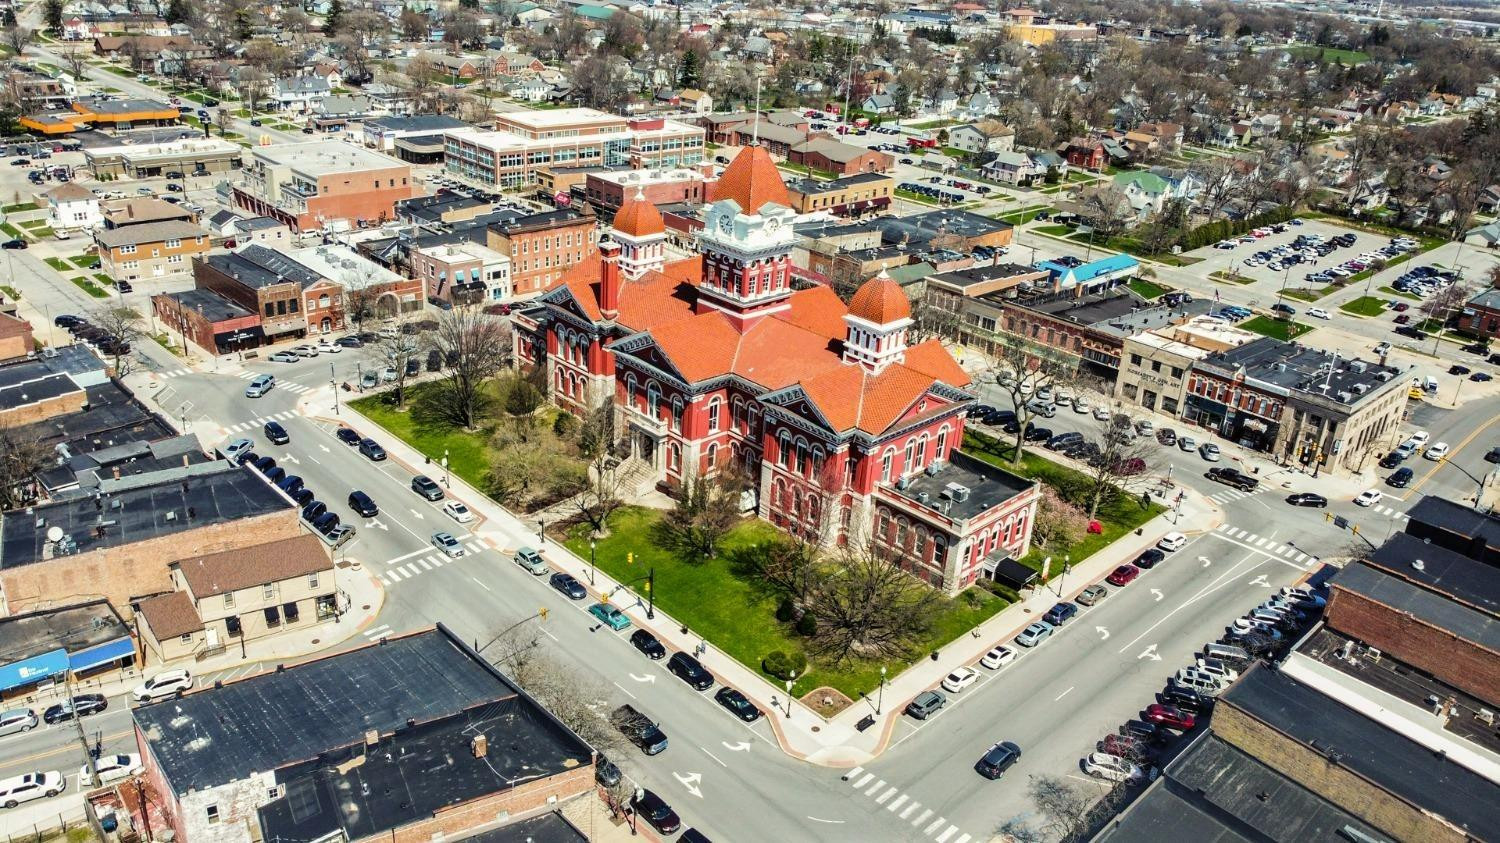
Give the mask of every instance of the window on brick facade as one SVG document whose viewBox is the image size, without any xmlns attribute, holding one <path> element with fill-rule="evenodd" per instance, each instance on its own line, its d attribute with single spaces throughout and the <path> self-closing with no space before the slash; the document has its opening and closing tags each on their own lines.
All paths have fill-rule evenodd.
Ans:
<svg viewBox="0 0 1500 843">
<path fill-rule="evenodd" d="M 708 430 L 714 433 L 720 429 L 720 408 L 721 402 L 720 398 L 716 397 L 710 400 L 708 411 Z"/>
<path fill-rule="evenodd" d="M 217 805 L 209 805 L 206 809 L 207 822 L 211 825 L 218 824 L 220 820 L 219 809 Z"/>
</svg>

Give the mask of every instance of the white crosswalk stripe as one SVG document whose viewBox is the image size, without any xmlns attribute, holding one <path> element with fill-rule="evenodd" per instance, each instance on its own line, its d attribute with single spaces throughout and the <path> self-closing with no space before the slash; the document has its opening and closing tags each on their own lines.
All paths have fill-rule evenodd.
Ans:
<svg viewBox="0 0 1500 843">
<path fill-rule="evenodd" d="M 432 566 L 430 562 L 425 558 L 420 558 L 416 560 L 416 564 L 420 565 L 424 570 L 431 570 Z"/>
<path fill-rule="evenodd" d="M 876 798 L 876 803 L 882 805 L 889 800 L 899 792 L 899 789 L 895 787 L 891 787 L 880 796 Z"/>
<path fill-rule="evenodd" d="M 482 539 L 475 539 L 465 544 L 465 547 L 471 552 L 477 553 L 482 552 L 487 549 L 487 548 Z"/>
<path fill-rule="evenodd" d="M 888 811 L 894 812 L 900 808 L 908 799 L 908 795 L 902 794 L 895 799 L 891 800 L 890 804 L 886 806 Z"/>
<path fill-rule="evenodd" d="M 923 834 L 941 843 L 968 843 L 973 838 L 942 816 L 936 815 L 934 809 L 924 807 L 898 786 L 893 785 L 860 767 L 855 767 L 843 775 L 843 781 L 848 782 L 853 789 L 861 792 L 914 829 L 921 829 Z"/>
<path fill-rule="evenodd" d="M 914 827 L 918 827 L 934 814 L 933 810 L 929 808 L 925 808 L 919 816 L 912 820 L 911 825 Z"/>
<path fill-rule="evenodd" d="M 368 630 L 363 633 L 364 637 L 371 640 L 376 640 L 392 633 L 392 628 L 388 624 L 378 626 Z"/>
<path fill-rule="evenodd" d="M 879 780 L 873 784 L 865 791 L 866 795 L 872 796 L 882 788 L 886 786 L 886 782 L 883 780 Z"/>
<path fill-rule="evenodd" d="M 935 839 L 940 843 L 945 843 L 954 833 L 958 831 L 957 826 L 950 825 Z"/>
<path fill-rule="evenodd" d="M 902 810 L 898 816 L 903 820 L 907 819 L 909 815 L 913 814 L 920 807 L 920 803 L 913 801 L 908 804 L 906 808 Z"/>
<path fill-rule="evenodd" d="M 863 785 L 874 778 L 873 774 L 865 773 L 863 777 L 859 779 L 857 783 L 853 786 L 857 789 L 863 787 Z"/>
<path fill-rule="evenodd" d="M 940 817 L 924 829 L 924 833 L 931 835 L 937 828 L 942 826 L 946 821 L 946 817 Z"/>
</svg>

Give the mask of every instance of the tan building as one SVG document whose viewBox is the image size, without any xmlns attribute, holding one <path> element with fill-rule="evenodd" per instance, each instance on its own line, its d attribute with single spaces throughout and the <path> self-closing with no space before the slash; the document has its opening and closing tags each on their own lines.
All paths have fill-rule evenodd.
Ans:
<svg viewBox="0 0 1500 843">
<path fill-rule="evenodd" d="M 805 178 L 787 183 L 787 188 L 792 200 L 792 207 L 800 213 L 807 214 L 823 211 L 842 217 L 856 218 L 885 211 L 891 204 L 896 182 L 891 176 L 880 173 L 864 173 L 827 181 Z"/>
<path fill-rule="evenodd" d="M 101 204 L 100 210 L 105 228 L 120 228 L 129 226 L 171 221 L 196 222 L 198 218 L 194 212 L 178 204 L 170 203 L 154 197 L 136 197 L 109 201 Z"/>
<path fill-rule="evenodd" d="M 1186 394 L 1187 375 L 1195 362 L 1214 352 L 1236 347 L 1257 339 L 1260 335 L 1236 327 L 1215 318 L 1199 316 L 1180 324 L 1150 330 L 1125 338 L 1118 378 L 1115 383 L 1115 399 L 1173 416 L 1180 414 Z"/>
<path fill-rule="evenodd" d="M 212 654 L 239 642 L 250 641 L 288 629 L 302 629 L 336 618 L 339 609 L 334 567 L 322 540 L 306 532 L 292 538 L 179 560 L 169 565 L 174 591 L 137 602 L 143 645 L 161 663 L 201 653 Z"/>
<path fill-rule="evenodd" d="M 597 238 L 595 219 L 591 214 L 582 214 L 573 210 L 560 210 L 534 214 L 491 225 L 487 233 L 487 247 L 510 259 L 511 295 L 526 296 L 544 291 L 561 277 L 566 269 L 582 260 L 591 250 Z"/>
<path fill-rule="evenodd" d="M 102 271 L 114 279 L 134 281 L 143 278 L 159 278 L 191 271 L 193 258 L 206 254 L 211 249 L 210 234 L 203 229 L 186 221 L 171 221 L 96 230 L 93 236 L 98 250 Z"/>
<path fill-rule="evenodd" d="M 345 230 L 395 220 L 395 203 L 417 195 L 410 164 L 352 144 L 330 140 L 299 144 L 282 144 L 249 149 L 243 180 L 234 187 L 235 201 L 241 207 L 282 221 L 296 231 Z"/>
</svg>

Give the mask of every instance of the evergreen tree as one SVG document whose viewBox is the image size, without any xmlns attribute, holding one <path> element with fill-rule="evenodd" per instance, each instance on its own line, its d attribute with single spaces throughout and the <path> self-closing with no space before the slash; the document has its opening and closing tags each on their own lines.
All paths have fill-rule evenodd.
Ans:
<svg viewBox="0 0 1500 843">
<path fill-rule="evenodd" d="M 171 0 L 164 19 L 170 24 L 183 23 L 189 19 L 191 12 L 191 8 L 186 0 Z"/>
<path fill-rule="evenodd" d="M 242 8 L 235 11 L 234 23 L 236 36 L 241 42 L 248 41 L 251 37 L 253 28 L 248 8 Z"/>
<path fill-rule="evenodd" d="M 324 24 L 323 28 L 325 37 L 331 37 L 336 34 L 344 11 L 343 3 L 339 0 L 331 0 L 328 10 L 325 16 Z"/>
<path fill-rule="evenodd" d="M 693 50 L 685 50 L 680 61 L 678 71 L 678 83 L 681 87 L 690 88 L 697 88 L 701 80 L 701 71 L 700 60 L 697 53 Z"/>
<path fill-rule="evenodd" d="M 44 9 L 44 19 L 48 30 L 54 33 L 60 33 L 62 29 L 63 0 L 45 0 Z"/>
</svg>

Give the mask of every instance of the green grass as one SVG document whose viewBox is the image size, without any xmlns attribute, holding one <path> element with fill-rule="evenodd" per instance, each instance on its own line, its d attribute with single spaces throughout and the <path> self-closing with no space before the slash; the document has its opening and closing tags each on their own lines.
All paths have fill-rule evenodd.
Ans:
<svg viewBox="0 0 1500 843">
<path fill-rule="evenodd" d="M 1237 275 L 1221 270 L 1210 273 L 1210 278 L 1217 281 L 1242 285 L 1246 285 L 1254 283 L 1256 279 L 1250 276 L 1241 274 Z"/>
<path fill-rule="evenodd" d="M 25 234 L 19 229 L 7 222 L 0 224 L 0 231 L 4 232 L 14 239 L 26 239 Z"/>
<path fill-rule="evenodd" d="M 20 222 L 20 225 L 24 228 L 34 230 L 44 228 L 48 226 L 47 220 L 29 220 Z"/>
<path fill-rule="evenodd" d="M 173 354 L 180 357 L 183 353 L 182 348 L 177 344 L 164 332 L 159 332 L 150 336 L 159 345 Z"/>
<path fill-rule="evenodd" d="M 16 301 L 22 298 L 21 294 L 15 287 L 8 285 L 0 285 L 0 293 L 2 293 L 12 301 Z"/>
<path fill-rule="evenodd" d="M 102 273 L 94 273 L 93 276 L 96 280 L 105 285 L 110 286 L 115 286 L 115 281 L 109 275 Z"/>
<path fill-rule="evenodd" d="M 490 484 L 485 480 L 495 454 L 488 444 L 490 436 L 488 431 L 467 431 L 448 425 L 435 424 L 421 425 L 412 418 L 409 409 L 415 399 L 432 386 L 428 384 L 417 384 L 407 388 L 407 410 L 400 410 L 386 401 L 383 394 L 357 399 L 348 403 L 367 417 L 422 453 L 437 460 L 447 451 L 450 470 L 476 488 L 485 489 Z"/>
<path fill-rule="evenodd" d="M 1069 225 L 1044 225 L 1035 227 L 1033 231 L 1040 234 L 1058 237 L 1066 236 L 1072 229 Z"/>
<path fill-rule="evenodd" d="M 74 267 L 70 266 L 64 259 L 55 257 L 48 257 L 43 259 L 48 265 L 60 272 L 66 272 L 71 271 Z"/>
<path fill-rule="evenodd" d="M 801 637 L 774 617 L 780 594 L 742 570 L 735 561 L 740 553 L 754 545 L 771 541 L 780 533 L 767 522 L 751 519 L 738 524 L 725 540 L 719 558 L 689 563 L 653 543 L 651 536 L 660 512 L 628 506 L 611 516 L 609 537 L 598 540 L 594 555 L 599 568 L 620 583 L 644 577 L 654 569 L 656 605 L 713 646 L 759 673 L 762 659 L 772 651 L 805 652 Z M 992 616 L 1007 604 L 1002 598 L 977 588 L 968 590 L 975 596 L 943 601 L 930 632 L 913 648 L 914 657 L 923 658 Z M 854 661 L 838 666 L 811 661 L 807 673 L 797 679 L 792 691 L 797 697 L 823 686 L 833 687 L 853 700 L 877 688 L 882 664 L 893 677 L 907 666 L 899 661 Z M 581 558 L 589 559 L 589 528 L 580 525 L 569 532 L 564 543 Z M 644 600 L 644 580 L 629 586 Z M 633 564 L 627 563 L 628 554 L 633 554 Z M 617 597 L 615 604 L 629 604 Z"/>
<path fill-rule="evenodd" d="M 95 256 L 91 255 L 79 255 L 70 257 L 66 259 L 76 267 L 81 268 L 89 268 L 99 259 Z"/>
<path fill-rule="evenodd" d="M 108 298 L 108 292 L 91 281 L 86 277 L 79 276 L 68 279 L 94 298 Z"/>
<path fill-rule="evenodd" d="M 1045 205 L 1035 205 L 1022 208 L 1015 211 L 1005 213 L 995 217 L 1000 221 L 1015 225 L 1021 225 L 1033 221 L 1039 213 L 1052 213 L 1054 209 Z"/>
<path fill-rule="evenodd" d="M 1340 310 L 1356 315 L 1370 317 L 1382 315 L 1386 310 L 1385 300 L 1369 296 L 1361 296 L 1340 306 Z"/>
<path fill-rule="evenodd" d="M 1020 562 L 1040 572 L 1044 560 L 1051 556 L 1049 578 L 1061 573 L 1066 560 L 1075 566 L 1096 552 L 1160 514 L 1166 508 L 1153 501 L 1149 507 L 1141 508 L 1139 495 L 1123 493 L 1101 507 L 1097 517 L 1103 528 L 1102 533 L 1086 534 L 1072 545 L 1056 544 L 1045 548 L 1035 547 Z M 1021 463 L 1011 463 L 1013 452 L 1012 443 L 972 431 L 965 431 L 964 451 L 994 465 L 1060 490 L 1068 497 L 1067 490 L 1078 490 L 1091 486 L 1091 479 L 1083 473 L 1023 448 Z"/>
<path fill-rule="evenodd" d="M 920 123 L 906 124 L 905 128 L 921 130 L 945 128 L 957 125 L 957 121 L 944 119 L 939 119 Z"/>
<path fill-rule="evenodd" d="M 1378 288 L 1379 291 L 1391 296 L 1404 298 L 1413 301 L 1421 301 L 1421 297 L 1416 295 L 1398 290 L 1393 287 L 1387 285 Z"/>
<path fill-rule="evenodd" d="M 1273 338 L 1288 341 L 1313 329 L 1308 325 L 1288 320 L 1275 319 L 1264 315 L 1259 315 L 1239 324 L 1238 327 Z"/>
<path fill-rule="evenodd" d="M 1316 59 L 1324 63 L 1332 63 L 1337 62 L 1347 66 L 1356 65 L 1367 61 L 1371 58 L 1368 53 L 1361 51 L 1336 48 L 1326 48 L 1313 45 L 1304 45 L 1292 48 L 1288 51 L 1295 57 L 1301 59 Z"/>
<path fill-rule="evenodd" d="M 1094 174 L 1070 169 L 1067 174 L 1067 180 L 1073 183 L 1096 181 L 1099 177 Z"/>
<path fill-rule="evenodd" d="M 1285 297 L 1296 299 L 1300 301 L 1311 303 L 1315 302 L 1338 288 L 1330 286 L 1318 289 L 1304 287 L 1288 288 L 1282 292 Z"/>
<path fill-rule="evenodd" d="M 39 239 L 50 238 L 55 234 L 54 229 L 44 226 L 40 228 L 34 228 L 28 229 L 31 235 Z"/>
<path fill-rule="evenodd" d="M 919 204 L 938 207 L 937 203 L 925 196 L 898 188 L 893 191 L 896 196 L 908 201 Z"/>
<path fill-rule="evenodd" d="M 1189 257 L 1184 255 L 1175 255 L 1168 252 L 1152 253 L 1145 249 L 1137 239 L 1125 236 L 1113 236 L 1101 241 L 1095 232 L 1069 234 L 1067 239 L 1080 243 L 1091 244 L 1095 248 L 1110 250 L 1176 267 L 1182 267 L 1201 262 L 1202 258 Z"/>
<path fill-rule="evenodd" d="M 38 210 L 39 206 L 33 202 L 20 202 L 22 203 L 13 204 L 0 207 L 0 211 L 7 214 L 14 213 Z"/>
<path fill-rule="evenodd" d="M 119 76 L 133 78 L 137 75 L 135 71 L 124 68 L 114 65 L 107 65 L 102 69 Z"/>
<path fill-rule="evenodd" d="M 1143 298 L 1148 300 L 1152 300 L 1160 297 L 1173 289 L 1143 278 L 1133 278 L 1128 283 L 1128 287 Z"/>
</svg>

